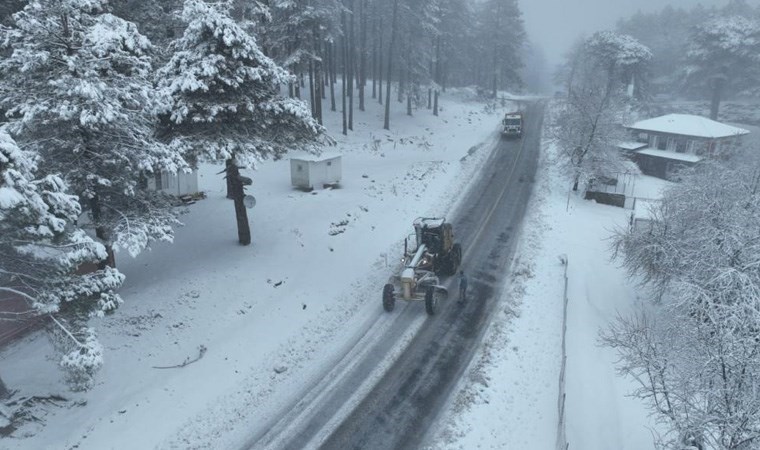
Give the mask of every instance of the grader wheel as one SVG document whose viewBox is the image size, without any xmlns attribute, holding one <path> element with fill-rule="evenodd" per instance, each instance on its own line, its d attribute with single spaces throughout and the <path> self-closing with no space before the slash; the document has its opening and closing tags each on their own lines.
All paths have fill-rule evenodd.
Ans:
<svg viewBox="0 0 760 450">
<path fill-rule="evenodd" d="M 425 302 L 426 310 L 427 314 L 432 316 L 436 314 L 438 310 L 438 300 L 435 294 L 435 288 L 431 286 L 427 288 L 425 295 Z"/>
<path fill-rule="evenodd" d="M 383 292 L 383 296 L 382 300 L 385 311 L 389 312 L 393 311 L 395 305 L 395 301 L 394 288 L 392 284 L 389 283 L 384 286 Z"/>
</svg>

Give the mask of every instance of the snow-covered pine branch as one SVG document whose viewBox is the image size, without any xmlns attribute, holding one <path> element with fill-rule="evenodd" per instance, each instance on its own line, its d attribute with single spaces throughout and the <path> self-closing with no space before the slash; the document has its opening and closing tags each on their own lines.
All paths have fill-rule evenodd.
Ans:
<svg viewBox="0 0 760 450">
<path fill-rule="evenodd" d="M 292 81 L 291 75 L 262 53 L 255 38 L 231 18 L 224 5 L 206 3 L 201 0 L 187 0 L 184 5 L 183 18 L 187 24 L 184 34 L 173 43 L 175 52 L 172 58 L 157 74 L 163 102 L 158 108 L 164 125 L 164 133 L 172 149 L 183 152 L 190 160 L 204 159 L 214 161 L 221 161 L 235 158 L 240 165 L 253 166 L 258 161 L 270 158 L 277 159 L 289 150 L 300 148 L 314 151 L 318 149 L 324 130 L 311 116 L 309 108 L 300 100 L 282 97 L 279 93 L 280 86 Z"/>
<path fill-rule="evenodd" d="M 123 275 L 109 267 L 83 275 L 76 274 L 77 269 L 84 263 L 95 263 L 106 257 L 105 247 L 95 241 L 74 225 L 81 211 L 77 197 L 66 193 L 67 185 L 59 175 L 39 175 L 39 156 L 32 151 L 22 150 L 4 129 L 0 127 L 0 301 L 11 299 L 23 300 L 39 314 L 49 314 L 62 332 L 58 343 L 64 355 L 61 364 L 74 388 L 87 388 L 92 381 L 92 376 L 102 363 L 95 334 L 84 325 L 91 316 L 100 316 L 117 308 L 121 301 L 115 290 L 123 283 Z"/>
<path fill-rule="evenodd" d="M 3 31 L 2 39 L 12 50 L 11 55 L 0 62 L 0 91 L 5 93 L 0 105 L 7 109 L 10 122 L 9 129 L 20 144 L 41 156 L 40 167 L 44 172 L 64 174 L 70 190 L 79 197 L 81 206 L 97 236 L 105 246 L 112 262 L 112 249 L 122 247 L 135 255 L 154 240 L 171 240 L 171 226 L 177 223 L 169 198 L 146 190 L 145 177 L 159 171 L 175 172 L 187 166 L 181 154 L 154 139 L 156 119 L 154 115 L 156 95 L 152 84 L 151 43 L 138 32 L 136 26 L 104 11 L 107 2 L 99 0 L 34 0 L 14 17 L 14 27 Z M 124 217 L 129 217 L 128 227 Z"/>
</svg>

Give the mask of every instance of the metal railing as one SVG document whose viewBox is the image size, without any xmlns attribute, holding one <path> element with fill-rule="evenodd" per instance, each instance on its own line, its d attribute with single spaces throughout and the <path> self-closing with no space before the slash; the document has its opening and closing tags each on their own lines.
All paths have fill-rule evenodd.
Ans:
<svg viewBox="0 0 760 450">
<path fill-rule="evenodd" d="M 568 302 L 568 297 L 567 293 L 568 285 L 568 257 L 563 254 L 560 258 L 564 266 L 564 283 L 563 306 L 562 334 L 561 347 L 561 353 L 562 359 L 559 378 L 558 413 L 558 422 L 556 446 L 556 450 L 567 450 L 569 447 L 566 434 L 565 405 L 566 400 L 565 381 L 567 356 L 566 351 L 567 312 Z"/>
</svg>

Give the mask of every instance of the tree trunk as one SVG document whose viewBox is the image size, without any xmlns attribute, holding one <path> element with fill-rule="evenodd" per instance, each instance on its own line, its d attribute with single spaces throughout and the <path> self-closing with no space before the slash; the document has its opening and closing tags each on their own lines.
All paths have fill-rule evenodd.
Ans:
<svg viewBox="0 0 760 450">
<path fill-rule="evenodd" d="M 406 71 L 402 68 L 400 68 L 399 73 L 399 82 L 397 94 L 397 102 L 402 104 L 404 98 L 403 94 L 405 93 L 406 89 Z"/>
<path fill-rule="evenodd" d="M 334 42 L 330 42 L 328 45 L 329 57 L 329 64 L 330 68 L 329 73 L 331 111 L 336 111 L 335 91 L 336 69 L 336 63 L 335 48 L 336 46 Z"/>
<path fill-rule="evenodd" d="M 388 53 L 386 95 L 386 99 L 384 119 L 384 129 L 389 130 L 389 116 L 391 81 L 393 54 L 393 47 L 394 47 L 397 30 L 397 22 L 398 0 L 394 0 L 393 8 L 392 23 L 391 38 Z"/>
<path fill-rule="evenodd" d="M 412 116 L 412 99 L 410 94 L 407 94 L 407 114 L 408 116 Z"/>
<path fill-rule="evenodd" d="M 348 127 L 346 105 L 347 85 L 346 87 L 347 79 L 347 65 L 346 61 L 348 52 L 347 48 L 348 46 L 345 34 L 342 39 L 342 55 L 343 53 L 342 62 L 342 120 L 343 126 L 342 131 L 344 135 L 347 135 Z M 341 14 L 343 29 L 347 29 L 345 12 L 344 10 Z"/>
<path fill-rule="evenodd" d="M 315 43 L 316 52 L 320 57 L 320 59 L 314 62 L 315 78 L 315 108 L 317 121 L 321 126 L 323 123 L 323 112 L 322 101 L 325 97 L 324 91 L 323 74 L 323 68 L 324 56 L 319 38 L 318 36 Z"/>
<path fill-rule="evenodd" d="M 378 65 L 378 100 L 379 104 L 383 105 L 383 40 L 383 26 L 382 19 L 381 17 L 379 25 Z"/>
<path fill-rule="evenodd" d="M 314 79 L 315 81 L 314 72 L 314 61 L 310 59 L 308 67 L 309 87 L 309 95 L 310 99 L 311 111 L 312 118 L 317 118 L 316 107 L 315 90 L 315 86 Z"/>
<path fill-rule="evenodd" d="M 371 70 L 372 74 L 372 99 L 375 99 L 377 96 L 377 36 L 377 21 L 373 19 L 372 48 Z"/>
<path fill-rule="evenodd" d="M 431 109 L 432 107 L 432 88 L 428 88 L 427 108 L 427 109 Z"/>
<path fill-rule="evenodd" d="M 105 247 L 107 255 L 105 260 L 99 262 L 98 266 L 101 270 L 107 267 L 115 268 L 115 255 L 112 244 L 106 228 L 102 223 L 102 211 L 100 201 L 98 196 L 96 193 L 90 200 L 90 205 L 93 221 L 95 225 L 95 233 L 97 237 Z"/>
<path fill-rule="evenodd" d="M 712 83 L 712 92 L 710 114 L 710 119 L 718 121 L 719 110 L 722 96 L 723 87 L 724 88 L 724 78 L 715 78 Z"/>
<path fill-rule="evenodd" d="M 226 175 L 228 180 L 232 180 L 232 185 L 237 226 L 240 245 L 249 245 L 251 242 L 251 235 L 246 208 L 244 204 L 244 198 L 245 194 L 243 182 L 240 177 L 239 169 L 236 164 L 232 164 L 227 167 L 227 171 Z"/>
<path fill-rule="evenodd" d="M 348 84 L 349 106 L 348 129 L 353 130 L 354 81 L 355 75 L 355 57 L 356 47 L 355 42 L 354 5 L 354 1 L 351 0 L 349 24 L 349 41 L 347 62 L 348 66 Z"/>
<path fill-rule="evenodd" d="M 0 376 L 0 400 L 4 400 L 9 398 L 10 394 L 4 382 Z"/>
<path fill-rule="evenodd" d="M 442 84 L 441 63 L 440 59 L 441 57 L 441 38 L 439 35 L 436 40 L 435 58 L 434 73 L 434 79 L 436 86 L 434 92 L 433 108 L 433 112 L 434 116 L 438 116 L 438 94 L 439 96 L 438 87 Z"/>
<path fill-rule="evenodd" d="M 366 27 L 367 23 L 366 16 L 366 0 L 360 0 L 360 24 L 361 30 L 360 34 L 361 36 L 360 44 L 359 89 L 359 111 L 365 111 L 365 102 L 364 104 L 366 73 L 366 46 L 367 36 Z"/>
<path fill-rule="evenodd" d="M 226 179 L 226 199 L 234 199 L 234 195 L 232 183 L 231 179 L 228 176 Z M 225 168 L 228 172 L 230 166 L 233 165 L 233 158 L 229 158 L 225 160 Z M 292 83 L 290 83 L 288 87 L 292 88 Z"/>
</svg>

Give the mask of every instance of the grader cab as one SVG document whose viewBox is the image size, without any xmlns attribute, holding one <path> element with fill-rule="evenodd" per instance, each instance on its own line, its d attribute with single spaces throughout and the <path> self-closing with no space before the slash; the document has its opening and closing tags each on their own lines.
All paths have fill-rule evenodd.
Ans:
<svg viewBox="0 0 760 450">
<path fill-rule="evenodd" d="M 400 275 L 391 278 L 390 282 L 384 286 L 383 295 L 383 304 L 385 311 L 393 311 L 397 299 L 408 301 L 424 301 L 427 313 L 431 315 L 436 314 L 439 296 L 447 296 L 447 291 L 445 287 L 441 286 L 439 276 L 447 276 L 455 274 L 461 262 L 462 252 L 461 245 L 454 242 L 453 226 L 442 218 L 417 218 L 413 224 L 415 232 L 410 243 L 410 238 L 405 239 L 404 263 Z"/>
</svg>

